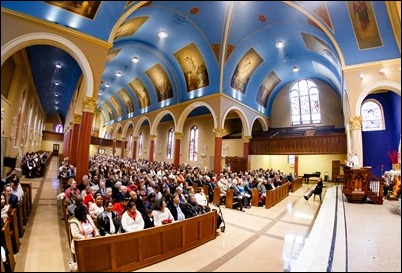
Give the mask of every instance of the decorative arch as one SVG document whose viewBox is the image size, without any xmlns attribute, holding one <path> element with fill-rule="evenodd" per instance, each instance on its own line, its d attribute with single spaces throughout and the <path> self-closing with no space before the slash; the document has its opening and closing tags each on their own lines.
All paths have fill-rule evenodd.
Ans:
<svg viewBox="0 0 402 273">
<path fill-rule="evenodd" d="M 52 33 L 38 32 L 24 35 L 11 40 L 1 47 L 1 65 L 11 56 L 19 50 L 32 45 L 44 44 L 48 45 L 55 46 L 64 50 L 70 54 L 78 63 L 83 73 L 84 77 L 85 88 L 86 96 L 93 97 L 94 87 L 94 78 L 90 64 L 82 50 L 69 40 L 61 36 Z"/>
<path fill-rule="evenodd" d="M 257 116 L 251 121 L 250 126 L 250 131 L 252 134 L 252 130 L 253 124 L 257 121 L 259 121 L 262 127 L 263 127 L 263 131 L 267 131 L 269 129 L 268 125 L 264 119 L 260 117 Z"/>
<path fill-rule="evenodd" d="M 135 127 L 133 122 L 130 120 L 128 120 L 128 121 L 124 126 L 122 133 L 122 136 L 126 138 L 127 136 L 127 131 L 130 127 L 131 124 L 133 127 L 134 128 Z"/>
<path fill-rule="evenodd" d="M 182 132 L 186 119 L 191 112 L 193 110 L 199 107 L 204 106 L 208 108 L 211 113 L 211 114 L 213 117 L 214 127 L 215 129 L 218 128 L 218 118 L 215 112 L 212 107 L 208 104 L 204 102 L 200 101 L 197 101 L 187 106 L 183 111 L 181 115 L 178 120 L 176 128 L 176 132 Z"/>
<path fill-rule="evenodd" d="M 120 125 L 122 124 L 117 124 L 115 128 L 114 127 L 114 132 L 112 138 L 112 139 L 116 139 L 117 137 L 117 135 L 119 131 L 119 129 L 123 129 L 124 128 Z"/>
<path fill-rule="evenodd" d="M 233 111 L 238 114 L 242 122 L 242 130 L 243 136 L 250 136 L 251 134 L 250 124 L 245 115 L 237 106 L 231 106 L 225 111 L 222 117 L 221 124 L 221 128 L 224 128 L 224 125 L 226 118 L 230 111 Z"/>
<path fill-rule="evenodd" d="M 135 127 L 134 128 L 133 134 L 134 136 L 138 136 L 139 135 L 139 131 L 142 124 L 146 119 L 149 123 L 151 128 L 152 126 L 152 125 L 149 118 L 146 116 L 142 116 L 138 121 Z"/>
<path fill-rule="evenodd" d="M 361 110 L 361 106 L 363 101 L 366 96 L 375 91 L 382 90 L 389 90 L 401 96 L 401 85 L 395 82 L 391 81 L 376 81 L 366 86 L 360 93 L 356 101 L 355 108 L 355 116 L 360 116 Z"/>
<path fill-rule="evenodd" d="M 152 135 L 156 135 L 156 131 L 158 126 L 160 122 L 164 116 L 169 115 L 173 118 L 174 127 L 176 127 L 176 121 L 175 117 L 171 111 L 169 110 L 163 110 L 157 115 L 154 121 L 154 123 L 151 127 L 150 134 Z"/>
</svg>

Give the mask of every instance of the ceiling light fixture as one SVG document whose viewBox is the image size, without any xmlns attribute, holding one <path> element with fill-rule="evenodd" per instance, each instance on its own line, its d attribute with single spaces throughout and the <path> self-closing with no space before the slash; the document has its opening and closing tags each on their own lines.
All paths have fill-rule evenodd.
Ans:
<svg viewBox="0 0 402 273">
<path fill-rule="evenodd" d="M 56 66 L 56 68 L 60 69 L 61 68 L 61 64 L 59 63 L 58 63 L 54 66 Z"/>
<path fill-rule="evenodd" d="M 158 37 L 163 39 L 168 37 L 168 36 L 167 32 L 162 30 L 163 31 L 159 31 L 158 33 Z"/>
<path fill-rule="evenodd" d="M 380 68 L 379 71 L 380 74 L 384 74 L 385 69 L 384 68 Z"/>
<path fill-rule="evenodd" d="M 365 75 L 362 73 L 359 74 L 360 79 L 364 79 Z"/>
<path fill-rule="evenodd" d="M 109 82 L 108 84 L 107 82 L 105 85 L 106 88 L 109 88 L 110 86 Z M 117 76 L 117 75 L 116 74 L 116 76 Z"/>
<path fill-rule="evenodd" d="M 117 71 L 115 75 L 117 76 L 115 77 L 121 77 L 122 75 L 122 73 L 118 71 L 118 73 Z"/>
<path fill-rule="evenodd" d="M 135 57 L 132 58 L 132 62 L 134 63 L 138 63 L 139 62 L 139 58 L 135 56 Z"/>
<path fill-rule="evenodd" d="M 99 90 L 98 95 L 101 96 L 102 94 L 101 90 L 100 92 Z"/>
<path fill-rule="evenodd" d="M 282 41 L 277 41 L 275 44 L 276 48 L 279 48 L 277 49 L 285 47 L 285 43 Z"/>
<path fill-rule="evenodd" d="M 59 86 L 61 84 L 57 81 L 56 81 L 53 83 L 57 86 Z"/>
<path fill-rule="evenodd" d="M 300 67 L 294 66 L 292 69 L 293 72 L 299 72 L 300 69 L 298 68 Z"/>
</svg>

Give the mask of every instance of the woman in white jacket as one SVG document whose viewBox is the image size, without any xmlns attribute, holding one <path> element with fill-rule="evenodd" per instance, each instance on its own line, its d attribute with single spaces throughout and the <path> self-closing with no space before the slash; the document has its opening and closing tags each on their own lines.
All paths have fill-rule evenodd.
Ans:
<svg viewBox="0 0 402 273">
<path fill-rule="evenodd" d="M 135 202 L 129 202 L 129 203 L 126 210 L 125 211 L 122 216 L 121 223 L 122 229 L 123 227 L 123 232 L 131 232 L 144 229 L 144 225 L 145 225 L 143 218 L 140 212 L 136 209 L 136 205 Z"/>
</svg>

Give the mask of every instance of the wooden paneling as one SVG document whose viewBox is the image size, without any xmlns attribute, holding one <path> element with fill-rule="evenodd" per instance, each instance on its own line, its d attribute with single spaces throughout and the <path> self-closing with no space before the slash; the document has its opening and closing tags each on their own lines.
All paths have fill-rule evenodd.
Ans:
<svg viewBox="0 0 402 273">
<path fill-rule="evenodd" d="M 184 220 L 161 226 L 139 231 L 75 241 L 75 247 L 78 269 L 79 272 L 101 272 L 110 271 L 114 272 L 131 271 L 162 261 L 182 253 L 216 238 L 216 232 L 217 214 L 216 210 L 212 210 L 211 212 Z"/>
<path fill-rule="evenodd" d="M 276 137 L 264 139 L 260 138 L 252 139 L 250 141 L 250 154 L 256 155 L 279 154 L 295 154 L 299 155 L 316 154 L 344 154 L 347 150 L 347 145 L 346 134 L 338 134 L 336 135 L 303 136 L 288 137 L 276 138 Z"/>
</svg>

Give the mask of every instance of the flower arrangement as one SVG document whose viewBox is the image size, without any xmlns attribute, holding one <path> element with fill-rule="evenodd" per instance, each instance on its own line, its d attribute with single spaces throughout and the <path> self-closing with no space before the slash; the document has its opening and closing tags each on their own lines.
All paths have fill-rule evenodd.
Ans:
<svg viewBox="0 0 402 273">
<path fill-rule="evenodd" d="M 388 151 L 387 153 L 388 157 L 390 160 L 392 164 L 394 164 L 398 163 L 398 152 L 395 150 L 391 150 L 393 151 Z"/>
</svg>

